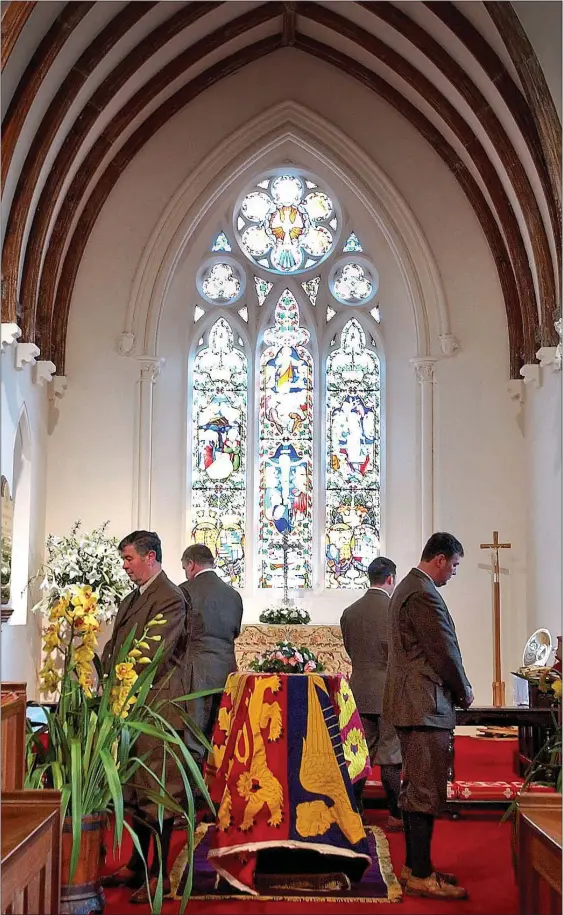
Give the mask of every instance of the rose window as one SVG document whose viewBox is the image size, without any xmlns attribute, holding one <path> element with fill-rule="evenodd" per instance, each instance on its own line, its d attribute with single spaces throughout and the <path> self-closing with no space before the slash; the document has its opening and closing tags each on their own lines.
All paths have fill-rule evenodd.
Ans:
<svg viewBox="0 0 563 915">
<path fill-rule="evenodd" d="M 314 182 L 298 175 L 276 175 L 260 181 L 243 199 L 236 214 L 236 227 L 241 247 L 250 260 L 266 270 L 284 274 L 298 273 L 314 268 L 330 255 L 339 229 L 339 220 L 333 200 Z"/>
</svg>

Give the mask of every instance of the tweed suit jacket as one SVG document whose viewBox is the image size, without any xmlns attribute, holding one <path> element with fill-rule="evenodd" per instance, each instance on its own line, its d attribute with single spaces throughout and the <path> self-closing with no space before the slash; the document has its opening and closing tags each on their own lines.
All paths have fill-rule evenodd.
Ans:
<svg viewBox="0 0 563 915">
<path fill-rule="evenodd" d="M 359 712 L 367 714 L 381 714 L 388 658 L 388 622 L 389 596 L 382 590 L 369 589 L 361 598 L 344 610 L 340 623 L 345 648 L 352 662 L 352 673 L 350 679 L 350 684 Z"/>
<path fill-rule="evenodd" d="M 237 591 L 219 578 L 215 571 L 209 569 L 190 581 L 181 582 L 180 588 L 192 604 L 192 617 L 189 665 L 190 692 L 202 689 L 224 687 L 228 675 L 237 669 L 234 648 L 234 642 L 240 633 L 243 613 L 242 599 Z"/>
<path fill-rule="evenodd" d="M 136 626 L 136 637 L 140 638 L 147 623 L 159 613 L 163 614 L 166 624 L 153 629 L 151 633 L 162 637 L 160 642 L 149 642 L 149 649 L 144 650 L 145 656 L 152 656 L 163 641 L 165 645 L 164 653 L 155 678 L 154 685 L 147 698 L 149 702 L 153 699 L 173 699 L 188 693 L 187 663 L 189 644 L 189 599 L 162 571 L 141 595 L 137 588 L 124 598 L 119 607 L 114 623 L 112 635 L 103 651 L 102 662 L 106 673 L 117 659 L 120 649 L 132 629 Z M 180 717 L 173 710 L 163 707 L 161 714 L 176 727 L 184 728 Z"/>
<path fill-rule="evenodd" d="M 182 591 L 162 571 L 142 594 L 136 589 L 124 598 L 119 607 L 110 641 L 106 644 L 102 657 L 103 668 L 108 672 L 116 661 L 124 642 L 132 629 L 136 626 L 136 637 L 140 638 L 147 623 L 159 613 L 163 614 L 167 624 L 153 628 L 150 634 L 161 635 L 161 642 L 147 642 L 149 649 L 143 649 L 144 655 L 151 657 L 164 642 L 164 652 L 156 673 L 152 689 L 148 692 L 147 703 L 159 703 L 158 711 L 186 741 L 185 723 L 182 716 L 171 702 L 189 692 L 189 685 L 187 661 L 189 644 L 189 603 Z M 131 784 L 124 789 L 124 800 L 127 805 L 141 809 L 150 820 L 156 821 L 158 807 L 147 798 L 146 792 L 155 790 L 155 781 L 144 769 L 139 768 L 133 777 Z M 146 763 L 158 777 L 162 778 L 163 760 L 162 742 L 150 735 L 139 734 L 134 751 L 140 756 L 146 756 Z M 181 804 L 185 803 L 183 782 L 172 759 L 169 755 L 166 760 L 166 789 Z"/>
<path fill-rule="evenodd" d="M 466 706 L 471 687 L 464 670 L 454 624 L 446 605 L 434 583 L 419 569 L 413 568 L 397 587 L 391 599 L 389 615 L 389 658 L 383 705 L 383 713 L 387 720 L 397 727 L 427 726 L 451 729 L 455 726 L 455 705 Z"/>
</svg>

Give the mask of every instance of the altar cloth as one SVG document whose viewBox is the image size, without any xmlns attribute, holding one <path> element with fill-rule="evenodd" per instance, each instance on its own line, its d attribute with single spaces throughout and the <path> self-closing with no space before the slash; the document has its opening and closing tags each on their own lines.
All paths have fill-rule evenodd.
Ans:
<svg viewBox="0 0 563 915">
<path fill-rule="evenodd" d="M 338 859 L 338 868 L 357 882 L 371 863 L 366 835 L 354 798 L 352 783 L 369 773 L 368 750 L 353 695 L 345 678 L 339 675 L 233 673 L 227 680 L 213 736 L 206 776 L 211 796 L 219 811 L 208 858 L 216 871 L 238 889 L 257 895 L 254 877 L 258 851 L 266 848 L 307 849 Z"/>
</svg>

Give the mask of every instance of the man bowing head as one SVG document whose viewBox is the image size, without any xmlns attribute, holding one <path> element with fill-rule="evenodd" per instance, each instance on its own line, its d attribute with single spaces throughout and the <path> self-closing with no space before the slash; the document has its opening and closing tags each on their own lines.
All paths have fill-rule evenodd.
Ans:
<svg viewBox="0 0 563 915">
<path fill-rule="evenodd" d="M 118 547 L 125 571 L 136 588 L 120 603 L 111 638 L 104 650 L 102 659 L 105 670 L 109 672 L 116 662 L 123 644 L 135 626 L 137 639 L 141 637 L 148 623 L 160 613 L 165 621 L 158 631 L 161 641 L 151 643 L 145 654 L 151 658 L 161 644 L 164 648 L 147 701 L 166 699 L 172 701 L 188 693 L 187 658 L 189 639 L 189 597 L 170 581 L 162 569 L 162 548 L 159 536 L 153 532 L 142 530 L 131 533 L 120 542 Z M 160 838 L 165 893 L 169 890 L 167 860 L 174 818 L 165 819 L 161 828 L 158 821 L 157 806 L 146 797 L 146 789 L 154 790 L 155 782 L 144 768 L 139 767 L 125 796 L 126 804 L 133 813 L 137 835 L 146 861 L 152 836 L 158 832 Z M 144 863 L 135 850 L 128 864 L 103 880 L 105 886 L 128 886 L 137 889 L 130 901 L 146 904 L 149 900 L 144 881 Z M 141 733 L 136 744 L 137 755 L 149 754 L 145 762 L 158 777 L 162 777 L 163 752 L 161 741 Z M 167 756 L 166 790 L 180 802 L 183 798 L 183 787 L 180 776 L 172 760 Z M 183 719 L 172 704 L 163 704 L 158 711 L 185 740 Z M 158 871 L 158 859 L 155 842 L 150 889 L 154 893 Z"/>
</svg>

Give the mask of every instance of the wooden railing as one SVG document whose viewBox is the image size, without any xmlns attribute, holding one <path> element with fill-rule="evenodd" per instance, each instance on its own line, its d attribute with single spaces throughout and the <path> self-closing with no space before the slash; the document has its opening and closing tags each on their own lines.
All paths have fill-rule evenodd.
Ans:
<svg viewBox="0 0 563 915">
<path fill-rule="evenodd" d="M 60 792 L 46 789 L 35 791 L 21 791 L 3 792 L 1 798 L 2 833 L 1 840 L 1 915 L 20 915 L 25 912 L 31 915 L 57 915 L 60 910 L 60 876 L 61 834 L 60 813 L 61 797 Z"/>
<path fill-rule="evenodd" d="M 19 683 L 3 682 L 1 687 L 1 791 L 11 791 L 18 790 L 23 788 L 25 773 L 26 698 L 26 684 Z"/>
</svg>

